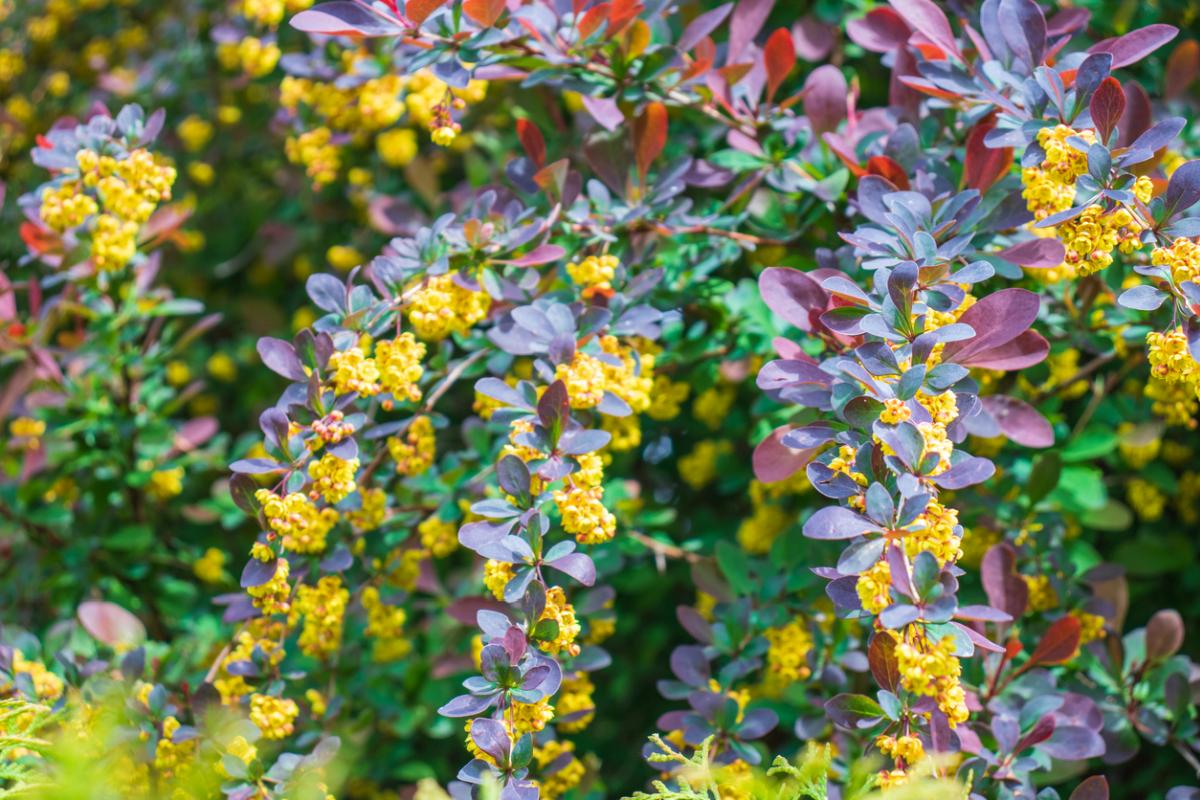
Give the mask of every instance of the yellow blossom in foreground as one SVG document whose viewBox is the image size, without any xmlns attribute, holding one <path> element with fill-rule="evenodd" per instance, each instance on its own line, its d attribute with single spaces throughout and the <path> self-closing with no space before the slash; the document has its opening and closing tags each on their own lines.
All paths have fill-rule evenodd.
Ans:
<svg viewBox="0 0 1200 800">
<path fill-rule="evenodd" d="M 859 575 L 856 585 L 857 592 L 864 610 L 876 616 L 891 604 L 890 589 L 891 573 L 887 560 L 880 560 L 873 566 Z"/>
<path fill-rule="evenodd" d="M 422 339 L 435 341 L 443 339 L 453 333 L 464 333 L 487 315 L 491 305 L 491 299 L 486 293 L 463 287 L 455 279 L 456 273 L 448 273 L 429 277 L 421 288 L 414 292 L 407 310 L 409 320 L 417 336 Z"/>
<path fill-rule="evenodd" d="M 358 458 L 344 460 L 330 453 L 326 453 L 321 459 L 309 463 L 307 472 L 313 483 L 310 493 L 311 500 L 321 496 L 328 504 L 336 504 L 356 490 L 355 476 L 359 466 Z"/>
<path fill-rule="evenodd" d="M 393 395 L 395 399 L 402 401 L 419 402 L 422 395 L 418 383 L 424 372 L 421 362 L 426 353 L 426 345 L 417 341 L 412 333 L 402 333 L 393 340 L 380 340 L 375 343 L 374 358 L 379 374 L 380 385 L 384 391 Z"/>
<path fill-rule="evenodd" d="M 515 575 L 515 565 L 507 562 L 502 562 L 489 559 L 485 562 L 483 579 L 485 586 L 497 600 L 503 600 L 505 588 Z"/>
<path fill-rule="evenodd" d="M 251 695 L 250 719 L 259 729 L 263 736 L 268 739 L 282 739 L 292 734 L 294 730 L 294 721 L 299 712 L 297 704 L 293 700 L 257 694 Z"/>
<path fill-rule="evenodd" d="M 605 363 L 584 352 L 576 352 L 571 361 L 558 364 L 555 371 L 555 379 L 563 381 L 569 395 L 571 409 L 591 409 L 600 403 L 606 388 Z"/>
<path fill-rule="evenodd" d="M 575 537 L 580 544 L 599 544 L 612 539 L 615 534 L 616 524 L 615 516 L 602 504 L 604 491 L 601 487 L 556 490 L 553 494 L 556 506 L 561 516 L 564 530 Z"/>
<path fill-rule="evenodd" d="M 336 510 L 327 507 L 318 509 L 303 493 L 293 493 L 281 497 L 268 490 L 259 489 L 255 497 L 261 505 L 271 531 L 281 537 L 284 548 L 290 551 L 309 554 L 323 552 L 326 546 L 326 537 L 339 518 Z"/>
</svg>

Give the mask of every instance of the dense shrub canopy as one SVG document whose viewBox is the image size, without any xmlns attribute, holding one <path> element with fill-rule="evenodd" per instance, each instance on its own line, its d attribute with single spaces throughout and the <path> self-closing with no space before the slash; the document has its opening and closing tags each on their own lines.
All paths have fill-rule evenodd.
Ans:
<svg viewBox="0 0 1200 800">
<path fill-rule="evenodd" d="M 62 798 L 653 798 L 657 800 L 1200 797 L 1200 737 L 1196 717 L 1194 532 L 1200 519 L 1200 163 L 1193 125 L 1200 60 L 1191 5 L 891 0 L 886 4 L 601 0 L 0 0 L 0 548 L 0 796 Z"/>
</svg>

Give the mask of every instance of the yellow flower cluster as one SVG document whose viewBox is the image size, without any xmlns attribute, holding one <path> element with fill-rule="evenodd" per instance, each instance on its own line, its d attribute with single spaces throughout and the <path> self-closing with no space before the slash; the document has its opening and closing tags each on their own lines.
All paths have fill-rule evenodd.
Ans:
<svg viewBox="0 0 1200 800">
<path fill-rule="evenodd" d="M 1140 233 L 1144 228 L 1125 207 L 1119 207 L 1106 211 L 1099 205 L 1091 205 L 1077 216 L 1056 226 L 1057 235 L 1066 248 L 1064 263 L 1058 268 L 1068 275 L 1073 274 L 1084 277 L 1106 269 L 1113 261 L 1112 251 L 1119 249 L 1123 254 L 1130 254 L 1140 246 Z"/>
<path fill-rule="evenodd" d="M 515 564 L 490 559 L 485 562 L 483 580 L 485 586 L 497 600 L 503 600 L 505 588 L 515 575 Z"/>
<path fill-rule="evenodd" d="M 217 57 L 222 67 L 228 70 L 240 70 L 249 76 L 255 78 L 262 77 L 273 71 L 283 53 L 274 41 L 252 36 L 247 36 L 236 42 L 223 42 L 217 46 Z"/>
<path fill-rule="evenodd" d="M 282 497 L 266 489 L 256 491 L 256 499 L 261 504 L 271 533 L 282 538 L 283 547 L 289 551 L 310 554 L 323 552 L 326 546 L 326 537 L 339 518 L 338 512 L 331 508 L 318 508 L 302 493 L 292 493 Z"/>
<path fill-rule="evenodd" d="M 330 453 L 326 453 L 321 459 L 309 462 L 307 473 L 313 482 L 309 497 L 314 500 L 321 496 L 328 504 L 336 504 L 356 490 L 355 476 L 359 466 L 359 459 L 344 460 Z"/>
<path fill-rule="evenodd" d="M 276 570 L 271 579 L 260 585 L 246 588 L 247 594 L 251 596 L 254 606 L 267 615 L 278 613 L 286 613 L 290 607 L 290 564 L 286 558 L 280 557 L 276 563 Z"/>
<path fill-rule="evenodd" d="M 562 733 L 575 733 L 583 730 L 593 721 L 595 714 L 595 704 L 592 696 L 596 688 L 585 672 L 577 671 L 564 676 L 556 702 L 556 711 L 559 719 L 578 714 L 576 718 L 556 722 L 556 728 Z"/>
<path fill-rule="evenodd" d="M 1167 384 L 1183 384 L 1200 398 L 1200 366 L 1191 355 L 1188 349 L 1186 335 L 1180 326 L 1170 331 L 1164 332 L 1151 331 L 1147 334 L 1148 352 L 1148 359 L 1151 366 L 1151 376 Z"/>
<path fill-rule="evenodd" d="M 953 563 L 962 557 L 961 540 L 956 531 L 958 524 L 958 513 L 956 509 L 946 507 L 936 500 L 930 500 L 924 512 L 915 520 L 911 530 L 906 535 L 904 541 L 905 551 L 911 559 L 921 552 L 929 552 L 937 558 L 940 564 Z"/>
<path fill-rule="evenodd" d="M 353 347 L 345 350 L 336 351 L 329 357 L 328 368 L 333 372 L 330 379 L 337 394 L 356 393 L 363 397 L 371 397 L 378 393 L 380 373 L 375 360 L 366 356 L 361 347 Z"/>
<path fill-rule="evenodd" d="M 430 552 L 435 558 L 443 558 L 456 550 L 458 545 L 457 534 L 458 526 L 452 521 L 447 521 L 435 516 L 431 516 L 421 522 L 417 528 L 422 546 Z"/>
<path fill-rule="evenodd" d="M 539 620 L 554 620 L 558 628 L 556 635 L 551 639 L 538 641 L 538 647 L 547 653 L 554 654 L 566 653 L 571 656 L 579 655 L 580 647 L 575 641 L 582 627 L 576 619 L 573 606 L 567 600 L 564 590 L 558 586 L 548 587 L 546 594 L 546 606 Z"/>
<path fill-rule="evenodd" d="M 491 299 L 486 292 L 473 290 L 459 285 L 455 280 L 455 273 L 449 273 L 428 277 L 423 285 L 413 293 L 407 311 L 409 321 L 418 337 L 431 341 L 438 341 L 454 333 L 465 333 L 476 323 L 485 318 L 491 306 Z"/>
<path fill-rule="evenodd" d="M 1191 239 L 1181 238 L 1176 238 L 1170 246 L 1154 248 L 1151 254 L 1151 261 L 1152 265 L 1169 267 L 1173 283 L 1178 284 L 1189 281 L 1197 282 L 1200 278 L 1200 245 Z"/>
<path fill-rule="evenodd" d="M 891 605 L 890 585 L 891 581 L 891 573 L 889 564 L 885 559 L 881 559 L 869 569 L 862 572 L 857 578 L 856 588 L 860 601 L 864 610 L 873 615 L 877 615 Z"/>
<path fill-rule="evenodd" d="M 219 691 L 223 705 L 235 705 L 239 699 L 252 691 L 242 675 L 231 675 L 227 669 L 233 663 L 252 660 L 256 648 L 266 656 L 267 663 L 272 666 L 278 665 L 286 654 L 281 644 L 283 624 L 269 622 L 263 617 L 249 623 L 247 629 L 239 632 L 235 637 L 234 646 L 222 661 L 220 676 L 212 684 Z M 151 687 L 147 684 L 146 690 L 147 696 Z"/>
<path fill-rule="evenodd" d="M 1141 478 L 1131 478 L 1128 483 L 1126 489 L 1127 500 L 1137 516 L 1144 521 L 1152 522 L 1161 518 L 1164 512 L 1166 504 L 1166 496 L 1157 486 Z"/>
<path fill-rule="evenodd" d="M 1163 441 L 1156 431 L 1130 422 L 1122 422 L 1117 428 L 1118 442 L 1118 449 L 1125 462 L 1133 469 L 1140 470 L 1159 456 Z"/>
<path fill-rule="evenodd" d="M 605 388 L 627 403 L 635 414 L 645 413 L 651 405 L 651 392 L 654 385 L 653 370 L 655 362 L 655 355 L 648 353 L 640 353 L 632 347 L 622 345 L 615 336 L 601 336 L 599 342 L 602 350 L 611 358 L 619 360 L 620 366 L 608 363 L 603 363 Z"/>
<path fill-rule="evenodd" d="M 228 557 L 224 551 L 218 548 L 210 547 L 205 552 L 193 565 L 193 571 L 197 578 L 206 583 L 217 583 L 225 578 L 224 565 Z"/>
<path fill-rule="evenodd" d="M 376 662 L 391 662 L 406 657 L 411 650 L 412 644 L 404 635 L 404 626 L 408 617 L 402 608 L 384 603 L 377 588 L 370 585 L 363 590 L 361 602 L 367 615 L 366 635 L 374 639 L 373 658 Z"/>
<path fill-rule="evenodd" d="M 154 765 L 160 777 L 168 779 L 172 778 L 180 767 L 189 765 L 198 748 L 198 739 L 186 739 L 178 743 L 173 741 L 174 736 L 182 726 L 175 716 L 167 716 L 164 720 L 162 726 L 162 735 L 156 743 Z"/>
<path fill-rule="evenodd" d="M 677 464 L 681 479 L 697 492 L 716 479 L 718 472 L 717 466 L 719 458 L 730 451 L 731 447 L 729 441 L 708 439 L 699 441 L 690 453 L 680 457 Z"/>
<path fill-rule="evenodd" d="M 298 587 L 289 622 L 293 625 L 301 614 L 305 619 L 298 643 L 301 652 L 313 657 L 322 658 L 336 652 L 341 644 L 345 612 L 349 599 L 349 591 L 343 587 L 341 578 L 335 575 L 321 577 L 316 586 L 304 584 Z"/>
<path fill-rule="evenodd" d="M 173 467 L 152 472 L 146 485 L 147 494 L 153 498 L 162 501 L 178 495 L 182 492 L 183 488 L 182 480 L 184 476 L 184 467 Z"/>
<path fill-rule="evenodd" d="M 1105 617 L 1077 609 L 1073 609 L 1068 613 L 1080 621 L 1080 647 L 1106 636 L 1105 624 Z"/>
<path fill-rule="evenodd" d="M 338 145 L 332 143 L 332 133 L 328 127 L 318 127 L 295 136 L 289 136 L 285 141 L 285 154 L 290 162 L 304 167 L 307 175 L 312 181 L 315 187 L 319 188 L 334 181 L 341 166 L 341 158 Z"/>
<path fill-rule="evenodd" d="M 606 364 L 598 359 L 582 351 L 577 351 L 571 361 L 558 364 L 555 371 L 555 379 L 563 381 L 569 395 L 571 409 L 592 409 L 600 403 L 606 388 Z"/>
<path fill-rule="evenodd" d="M 266 739 L 282 739 L 294 733 L 294 721 L 299 712 L 298 706 L 293 700 L 255 693 L 250 698 L 250 719 Z"/>
<path fill-rule="evenodd" d="M 436 451 L 436 441 L 432 418 L 426 415 L 416 416 L 400 436 L 392 436 L 387 439 L 387 444 L 390 455 L 396 463 L 396 469 L 399 474 L 410 476 L 418 475 L 429 469 L 433 462 Z"/>
<path fill-rule="evenodd" d="M 48 669 L 44 664 L 37 660 L 27 659 L 19 649 L 14 649 L 12 654 L 11 671 L 14 676 L 20 674 L 27 675 L 32 683 L 38 699 L 52 702 L 57 700 L 63 693 L 65 685 L 62 679 Z"/>
<path fill-rule="evenodd" d="M 387 497 L 385 491 L 376 487 L 360 491 L 361 505 L 359 509 L 346 513 L 346 520 L 357 530 L 363 532 L 374 530 L 386 519 Z"/>
<path fill-rule="evenodd" d="M 784 625 L 768 629 L 764 634 L 770 645 L 766 655 L 766 673 L 763 686 L 764 692 L 771 696 L 776 696 L 792 684 L 810 677 L 811 670 L 807 663 L 807 657 L 813 646 L 813 639 L 806 620 L 799 616 Z"/>
<path fill-rule="evenodd" d="M 603 477 L 603 461 L 597 453 L 588 453 L 578 457 L 579 469 L 572 473 L 566 486 L 553 492 L 554 501 L 561 517 L 563 529 L 575 537 L 579 544 L 599 544 L 614 538 L 616 527 L 616 518 L 603 504 L 604 490 L 601 484 Z"/>
<path fill-rule="evenodd" d="M 566 266 L 566 270 L 572 281 L 576 284 L 592 291 L 599 289 L 606 290 L 611 288 L 611 283 L 620 264 L 619 260 L 615 255 L 606 254 L 598 256 L 588 256 L 579 262 L 569 262 Z"/>
<path fill-rule="evenodd" d="M 1200 410 L 1200 402 L 1195 391 L 1187 384 L 1170 382 L 1151 377 L 1144 387 L 1144 395 L 1152 401 L 1152 412 L 1170 425 L 1178 425 L 1194 429 L 1197 425 L 1196 417 Z"/>
<path fill-rule="evenodd" d="M 880 421 L 886 424 L 893 425 L 897 425 L 911 418 L 912 413 L 911 410 L 904 401 L 897 398 L 887 398 L 884 403 L 884 408 L 880 414 Z"/>
<path fill-rule="evenodd" d="M 378 135 L 376 139 L 376 150 L 384 164 L 393 167 L 403 167 L 412 162 L 418 152 L 418 144 L 416 132 L 408 128 L 393 128 Z"/>
<path fill-rule="evenodd" d="M 1052 128 L 1046 127 L 1038 131 L 1037 140 L 1046 155 L 1039 167 L 1027 167 L 1022 170 L 1023 191 L 1022 196 L 1037 220 L 1041 220 L 1071 207 L 1075 199 L 1075 181 L 1087 171 L 1086 151 L 1077 149 L 1067 142 L 1068 138 L 1077 137 L 1087 145 L 1096 143 L 1095 133 L 1090 130 L 1076 130 L 1061 124 Z"/>
<path fill-rule="evenodd" d="M 418 384 L 424 372 L 421 362 L 426 353 L 426 346 L 416 340 L 412 333 L 399 334 L 394 340 L 380 340 L 375 345 L 374 355 L 379 374 L 379 379 L 383 390 L 391 394 L 396 400 L 415 402 L 420 401 L 422 394 Z"/>
<path fill-rule="evenodd" d="M 700 393 L 693 402 L 692 413 L 695 418 L 711 430 L 715 430 L 720 427 L 728 415 L 736 398 L 736 387 L 722 384 L 710 388 Z"/>
<path fill-rule="evenodd" d="M 98 270 L 109 272 L 121 269 L 135 257 L 140 226 L 147 221 L 160 203 L 171 198 L 171 188 L 176 178 L 176 171 L 172 166 L 158 164 L 148 150 L 138 148 L 119 159 L 86 148 L 76 152 L 76 169 L 66 172 L 64 183 L 43 190 L 39 215 L 47 226 L 60 232 L 83 225 L 91 220 L 91 258 Z"/>
<path fill-rule="evenodd" d="M 751 554 L 764 554 L 769 552 L 774 542 L 789 526 L 795 519 L 795 515 L 779 505 L 766 503 L 755 503 L 752 514 L 740 523 L 737 533 L 737 540 L 742 549 Z"/>
<path fill-rule="evenodd" d="M 908 735 L 897 736 L 881 735 L 875 740 L 875 745 L 881 753 L 892 758 L 905 767 L 913 765 L 924 757 L 924 751 L 923 746 L 919 738 Z"/>
<path fill-rule="evenodd" d="M 1060 599 L 1048 575 L 1022 575 L 1028 590 L 1028 612 L 1037 613 L 1047 611 L 1056 608 Z"/>
<path fill-rule="evenodd" d="M 550 740 L 539 746 L 535 746 L 533 753 L 534 760 L 539 770 L 543 770 L 557 762 L 566 754 L 571 755 L 570 759 L 553 773 L 535 781 L 539 788 L 539 796 L 548 800 L 555 800 L 579 784 L 583 778 L 586 771 L 582 762 L 574 756 L 574 742 L 560 740 Z"/>
<path fill-rule="evenodd" d="M 915 694 L 935 697 L 939 708 L 946 714 L 952 728 L 968 719 L 969 715 L 965 699 L 965 692 L 960 682 L 961 664 L 958 658 L 954 655 L 955 645 L 953 637 L 947 636 L 935 644 L 929 641 L 924 632 L 910 626 L 905 635 L 896 645 L 895 652 L 902 685 L 909 691 Z"/>
<path fill-rule="evenodd" d="M 350 86 L 288 75 L 280 82 L 280 105 L 291 111 L 296 111 L 301 104 L 308 106 L 330 129 L 361 135 L 389 127 L 398 122 L 405 112 L 405 103 L 401 98 L 405 83 L 403 76 L 389 73 Z"/>
<path fill-rule="evenodd" d="M 646 411 L 646 415 L 655 420 L 664 421 L 672 419 L 679 414 L 690 393 L 690 385 L 682 381 L 672 381 L 667 375 L 655 375 L 650 393 L 651 402 Z"/>
</svg>

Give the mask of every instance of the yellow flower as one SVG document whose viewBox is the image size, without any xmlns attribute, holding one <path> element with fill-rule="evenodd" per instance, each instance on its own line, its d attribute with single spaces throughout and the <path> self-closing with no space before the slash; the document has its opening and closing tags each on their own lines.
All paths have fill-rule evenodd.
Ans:
<svg viewBox="0 0 1200 800">
<path fill-rule="evenodd" d="M 326 546 L 326 537 L 339 518 L 337 510 L 330 508 L 318 508 L 302 493 L 292 493 L 282 497 L 264 489 L 256 491 L 256 498 L 261 505 L 270 530 L 281 537 L 284 548 L 294 552 L 312 554 L 323 552 Z"/>
<path fill-rule="evenodd" d="M 890 567 L 887 561 L 882 559 L 869 569 L 862 572 L 858 577 L 856 585 L 857 594 L 864 609 L 870 614 L 877 615 L 891 605 L 890 587 L 891 579 Z"/>
<path fill-rule="evenodd" d="M 553 493 L 554 500 L 562 519 L 563 530 L 575 537 L 580 544 L 598 544 L 611 540 L 615 534 L 616 518 L 603 504 L 604 488 L 596 486 L 588 488 L 576 488 L 557 490 Z"/>
<path fill-rule="evenodd" d="M 365 259 L 361 252 L 352 246 L 346 245 L 335 245 L 328 248 L 326 257 L 329 264 L 336 269 L 343 271 L 347 271 L 363 263 Z"/>
<path fill-rule="evenodd" d="M 552 764 L 562 764 L 552 774 L 536 779 L 539 789 L 539 796 L 549 800 L 554 800 L 573 788 L 581 782 L 586 772 L 584 765 L 578 758 L 574 757 L 574 743 L 562 740 L 550 740 L 539 746 L 535 746 L 533 756 L 539 770 L 544 770 Z M 563 755 L 571 755 L 569 759 L 563 763 Z"/>
<path fill-rule="evenodd" d="M 606 388 L 605 363 L 586 353 L 577 351 L 571 361 L 557 365 L 554 379 L 563 381 L 569 394 L 571 408 L 580 409 L 592 408 L 600 403 Z"/>
<path fill-rule="evenodd" d="M 366 356 L 360 347 L 353 347 L 346 350 L 334 352 L 329 358 L 328 367 L 332 372 L 331 381 L 336 394 L 356 393 L 363 397 L 371 397 L 378 393 L 380 389 L 378 382 L 380 374 L 375 360 Z"/>
<path fill-rule="evenodd" d="M 571 262 L 566 265 L 566 271 L 573 282 L 588 289 L 609 289 L 617 268 L 620 263 L 616 256 L 607 254 L 599 256 L 588 256 L 580 262 Z"/>
<path fill-rule="evenodd" d="M 1150 482 L 1140 478 L 1132 478 L 1127 485 L 1127 500 L 1139 518 L 1148 522 L 1156 521 L 1162 517 L 1166 503 L 1166 496 L 1160 489 Z"/>
<path fill-rule="evenodd" d="M 349 593 L 343 586 L 340 576 L 331 575 L 320 578 L 316 586 L 302 585 L 298 587 L 290 613 L 293 621 L 300 615 L 304 615 L 304 623 L 298 642 L 301 651 L 310 656 L 320 658 L 333 654 L 340 648 L 345 611 L 349 600 Z"/>
<path fill-rule="evenodd" d="M 310 498 L 323 497 L 328 504 L 336 504 L 356 490 L 355 476 L 359 466 L 359 459 L 344 460 L 330 453 L 326 453 L 320 460 L 309 462 L 307 473 L 314 483 L 310 493 Z"/>
<path fill-rule="evenodd" d="M 740 523 L 737 533 L 737 539 L 742 549 L 751 554 L 764 554 L 769 552 L 775 540 L 794 520 L 794 516 L 779 505 L 765 503 L 756 505 L 752 514 Z"/>
<path fill-rule="evenodd" d="M 176 131 L 186 150 L 190 152 L 196 152 L 202 149 L 210 140 L 213 134 L 213 124 L 194 113 L 184 118 L 177 126 Z"/>
<path fill-rule="evenodd" d="M 711 430 L 715 430 L 720 427 L 729 413 L 736 398 L 736 390 L 734 386 L 724 385 L 719 385 L 710 388 L 700 393 L 693 402 L 693 416 Z"/>
<path fill-rule="evenodd" d="M 719 458 L 730 451 L 729 441 L 712 439 L 699 441 L 691 452 L 679 458 L 678 463 L 679 474 L 683 481 L 697 492 L 716 479 L 718 473 L 717 464 Z"/>
<path fill-rule="evenodd" d="M 879 420 L 885 424 L 896 425 L 910 419 L 912 412 L 902 399 L 895 398 L 887 398 L 884 403 L 885 407 L 881 413 Z"/>
<path fill-rule="evenodd" d="M 458 526 L 455 522 L 443 520 L 436 516 L 431 516 L 420 523 L 417 528 L 418 533 L 423 547 L 431 552 L 434 557 L 442 558 L 453 552 L 458 546 L 457 534 Z"/>
<path fill-rule="evenodd" d="M 497 600 L 503 600 L 505 588 L 515 575 L 515 565 L 507 562 L 502 562 L 489 559 L 485 562 L 483 581 L 486 587 Z"/>
<path fill-rule="evenodd" d="M 592 696 L 596 689 L 585 672 L 577 671 L 564 676 L 556 702 L 556 729 L 563 733 L 574 733 L 584 730 L 595 717 L 595 706 Z"/>
<path fill-rule="evenodd" d="M 538 641 L 537 646 L 544 651 L 553 655 L 563 653 L 572 656 L 578 655 L 580 647 L 575 641 L 582 627 L 576 620 L 573 606 L 567 601 L 564 589 L 555 585 L 546 590 L 546 606 L 539 620 L 552 620 L 557 624 L 557 630 L 552 638 Z"/>
<path fill-rule="evenodd" d="M 491 298 L 485 292 L 472 290 L 459 285 L 455 279 L 456 273 L 450 273 L 428 277 L 424 285 L 413 293 L 408 310 L 408 318 L 418 338 L 434 341 L 440 340 L 454 333 L 464 333 L 487 315 L 491 305 Z"/>
<path fill-rule="evenodd" d="M 178 495 L 183 491 L 182 479 L 184 474 L 183 467 L 169 468 L 152 472 L 146 487 L 147 494 L 153 498 L 162 501 Z"/>
<path fill-rule="evenodd" d="M 1050 610 L 1058 606 L 1059 598 L 1057 592 L 1053 586 L 1049 577 L 1045 575 L 1022 575 L 1028 589 L 1028 613 L 1036 613 Z"/>
<path fill-rule="evenodd" d="M 411 476 L 423 473 L 432 465 L 435 455 L 436 442 L 432 419 L 425 414 L 414 418 L 401 435 L 389 437 L 387 441 L 388 450 L 396 465 L 397 472 L 401 474 Z"/>
<path fill-rule="evenodd" d="M 764 680 L 764 690 L 770 695 L 777 695 L 793 683 L 808 678 L 812 672 L 807 663 L 807 655 L 812 650 L 813 640 L 807 622 L 803 618 L 797 617 L 784 625 L 768 629 L 764 634 L 769 643 L 766 659 L 766 674 Z"/>
<path fill-rule="evenodd" d="M 690 385 L 684 381 L 676 382 L 664 375 L 656 375 L 650 392 L 651 402 L 646 411 L 647 415 L 653 419 L 663 421 L 672 419 L 680 413 L 682 405 L 686 400 L 690 392 Z"/>
<path fill-rule="evenodd" d="M 227 555 L 221 550 L 214 547 L 206 550 L 203 556 L 196 561 L 193 566 L 193 571 L 197 578 L 206 583 L 217 583 L 224 579 L 224 566 L 227 560 Z"/>
<path fill-rule="evenodd" d="M 420 401 L 422 395 L 418 383 L 423 374 L 422 360 L 426 353 L 426 346 L 416 340 L 412 333 L 402 333 L 392 341 L 380 340 L 375 343 L 374 357 L 380 376 L 379 380 L 383 391 L 390 393 L 397 400 L 415 402 Z"/>
<path fill-rule="evenodd" d="M 416 156 L 418 151 L 418 142 L 416 132 L 408 128 L 394 128 L 380 134 L 376 140 L 376 149 L 382 161 L 390 167 L 403 167 L 410 163 Z"/>
<path fill-rule="evenodd" d="M 377 588 L 370 586 L 363 590 L 362 603 L 368 617 L 366 634 L 375 640 L 373 651 L 374 660 L 381 663 L 395 661 L 405 657 L 411 650 L 411 643 L 404 635 L 404 627 L 407 617 L 405 612 L 402 608 L 385 604 L 382 599 Z"/>
<path fill-rule="evenodd" d="M 268 739 L 282 739 L 294 732 L 294 721 L 299 712 L 297 704 L 292 700 L 254 693 L 251 697 L 250 719 L 257 726 L 264 737 Z"/>
</svg>

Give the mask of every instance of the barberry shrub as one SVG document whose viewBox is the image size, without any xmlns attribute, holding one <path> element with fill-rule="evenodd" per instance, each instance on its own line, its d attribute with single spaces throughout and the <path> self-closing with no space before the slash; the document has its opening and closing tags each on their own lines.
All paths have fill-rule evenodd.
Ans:
<svg viewBox="0 0 1200 800">
<path fill-rule="evenodd" d="M 722 4 L 578 0 L 247 0 L 151 5 L 48 0 L 0 10 L 20 35 L 0 34 L 0 87 L 10 87 L 0 137 L 31 155 L 7 170 L 22 250 L 0 273 L 0 416 L 5 424 L 0 501 L 6 567 L 0 635 L 0 795 L 43 797 L 421 798 L 918 798 L 1195 797 L 1200 773 L 1192 662 L 1184 650 L 1199 477 L 1193 467 L 1200 380 L 1200 167 L 1189 125 L 1200 46 L 1179 36 L 1172 7 L 1142 25 L 1027 0 L 986 0 L 974 8 L 912 0 L 854 10 L 747 0 Z"/>
</svg>

